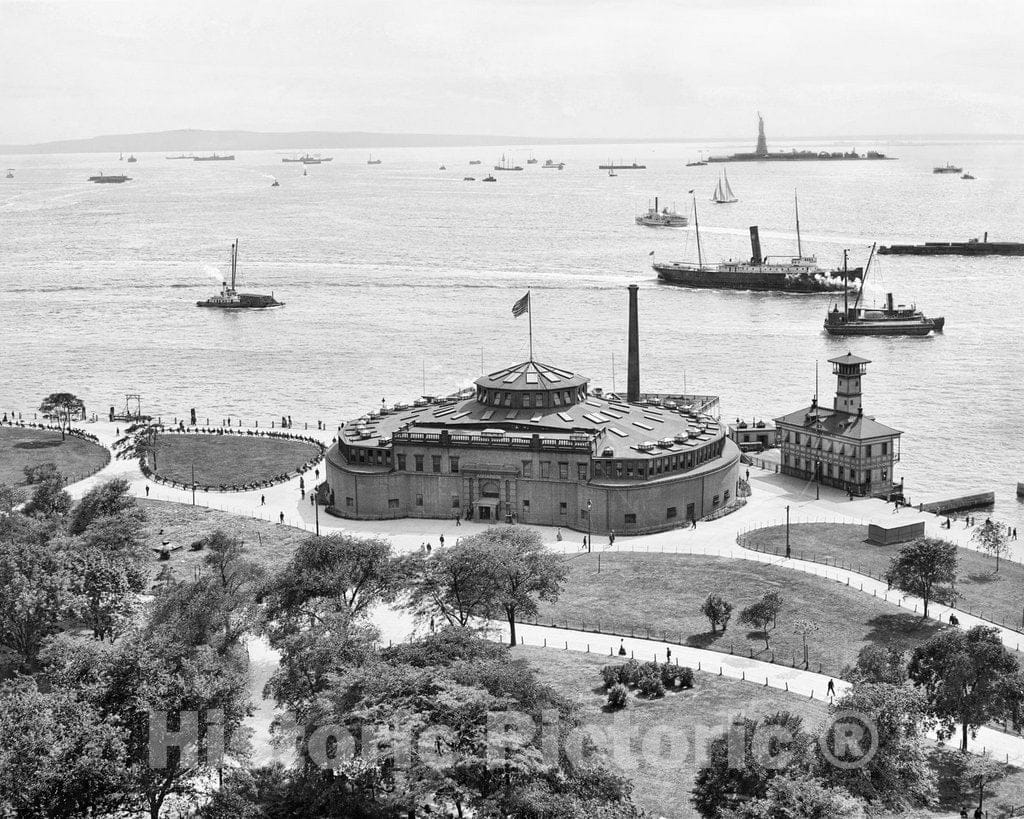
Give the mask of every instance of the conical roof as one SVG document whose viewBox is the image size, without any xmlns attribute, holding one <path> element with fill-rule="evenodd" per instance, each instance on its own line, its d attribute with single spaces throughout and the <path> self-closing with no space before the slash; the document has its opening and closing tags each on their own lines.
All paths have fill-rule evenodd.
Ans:
<svg viewBox="0 0 1024 819">
<path fill-rule="evenodd" d="M 529 392 L 562 390 L 586 385 L 590 381 L 586 377 L 564 369 L 529 360 L 480 377 L 475 382 L 478 387 L 514 392 L 519 391 Z"/>
</svg>

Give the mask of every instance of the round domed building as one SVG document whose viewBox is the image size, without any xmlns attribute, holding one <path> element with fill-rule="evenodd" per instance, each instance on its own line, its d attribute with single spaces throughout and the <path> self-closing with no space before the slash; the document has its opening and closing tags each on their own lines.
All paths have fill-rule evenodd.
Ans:
<svg viewBox="0 0 1024 819">
<path fill-rule="evenodd" d="M 635 338 L 635 290 L 631 290 L 630 386 L 635 395 L 621 396 L 590 388 L 587 377 L 531 360 L 479 377 L 474 389 L 444 397 L 385 407 L 345 424 L 327 455 L 326 470 L 334 515 L 362 519 L 413 517 L 466 519 L 567 527 L 595 533 L 644 533 L 678 527 L 729 505 L 737 497 L 739 450 L 717 418 L 718 400 L 716 396 L 639 394 Z"/>
</svg>

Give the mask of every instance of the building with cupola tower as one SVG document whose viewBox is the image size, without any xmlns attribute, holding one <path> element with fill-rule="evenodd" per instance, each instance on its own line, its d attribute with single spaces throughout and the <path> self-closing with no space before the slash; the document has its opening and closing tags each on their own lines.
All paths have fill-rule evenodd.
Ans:
<svg viewBox="0 0 1024 819">
<path fill-rule="evenodd" d="M 559 526 L 596 534 L 652 532 L 677 527 L 726 509 L 737 499 L 739 451 L 718 419 L 717 396 L 640 393 L 635 289 L 630 291 L 629 393 L 623 396 L 592 387 L 586 376 L 532 359 L 480 376 L 471 388 L 442 397 L 427 397 L 383 407 L 345 423 L 327 457 L 326 475 L 333 501 L 329 511 L 340 516 L 359 519 L 423 517 Z"/>
<path fill-rule="evenodd" d="M 810 406 L 775 419 L 780 449 L 782 473 L 842 489 L 856 495 L 888 497 L 900 491 L 893 474 L 894 464 L 900 460 L 900 431 L 887 426 L 864 414 L 862 399 L 862 379 L 870 361 L 850 354 L 828 360 L 838 381 L 832 408 L 821 407 L 815 396 Z"/>
</svg>

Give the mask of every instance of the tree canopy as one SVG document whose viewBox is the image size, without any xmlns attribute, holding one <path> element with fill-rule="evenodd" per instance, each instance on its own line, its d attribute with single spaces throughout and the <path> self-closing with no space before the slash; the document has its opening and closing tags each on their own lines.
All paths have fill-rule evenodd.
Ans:
<svg viewBox="0 0 1024 819">
<path fill-rule="evenodd" d="M 914 541 L 901 548 L 897 556 L 893 558 L 886 576 L 887 582 L 892 586 L 906 593 L 920 597 L 923 601 L 922 618 L 927 618 L 930 600 L 952 600 L 952 592 L 947 586 L 955 581 L 957 564 L 956 545 L 940 539 L 926 537 Z"/>
</svg>

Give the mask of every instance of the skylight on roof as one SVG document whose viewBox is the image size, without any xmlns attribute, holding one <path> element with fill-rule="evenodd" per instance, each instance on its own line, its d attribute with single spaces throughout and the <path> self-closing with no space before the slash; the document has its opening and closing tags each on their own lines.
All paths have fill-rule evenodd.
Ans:
<svg viewBox="0 0 1024 819">
<path fill-rule="evenodd" d="M 537 373 L 533 372 L 527 372 L 526 375 L 526 383 L 531 384 L 535 384 L 539 383 Z"/>
<path fill-rule="evenodd" d="M 629 437 L 628 433 L 625 432 L 615 427 L 609 427 L 610 431 L 616 435 L 620 437 L 625 438 Z"/>
<path fill-rule="evenodd" d="M 513 372 L 504 378 L 504 383 L 510 383 L 515 382 L 519 378 L 522 373 L 518 372 Z"/>
<path fill-rule="evenodd" d="M 567 413 L 563 412 L 559 412 L 558 415 L 562 420 L 568 423 L 572 423 L 574 420 L 573 416 L 572 416 Z"/>
<path fill-rule="evenodd" d="M 633 421 L 633 425 L 646 430 L 651 431 L 655 428 L 647 424 L 637 421 Z"/>
</svg>

